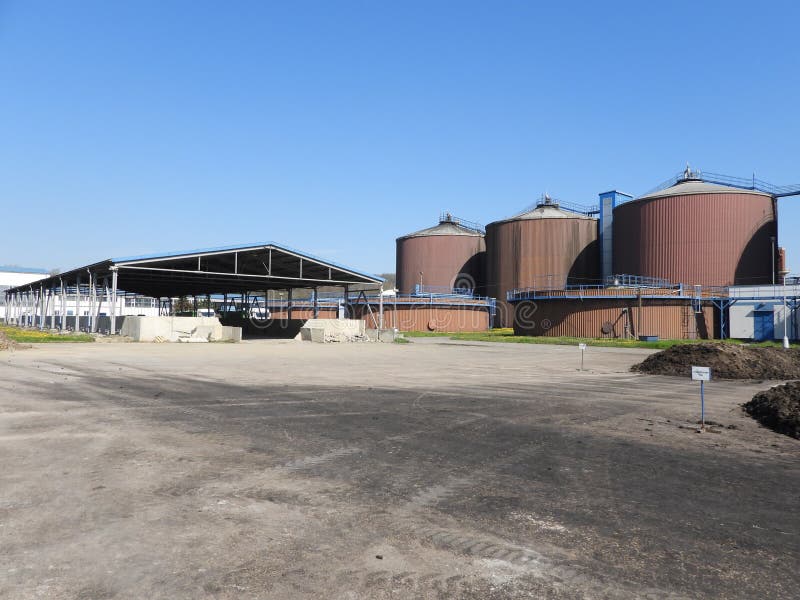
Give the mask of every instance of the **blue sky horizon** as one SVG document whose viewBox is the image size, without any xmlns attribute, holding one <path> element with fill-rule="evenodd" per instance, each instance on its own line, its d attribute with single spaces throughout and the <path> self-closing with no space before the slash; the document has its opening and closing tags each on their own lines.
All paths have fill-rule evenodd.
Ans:
<svg viewBox="0 0 800 600">
<path fill-rule="evenodd" d="M 3 228 L 0 263 L 64 270 L 110 257 L 273 240 L 367 272 L 394 272 L 395 238 L 435 224 L 441 210 L 484 224 L 518 213 L 545 192 L 566 201 L 595 205 L 598 193 L 614 188 L 639 196 L 686 166 L 742 177 L 754 176 L 778 185 L 800 184 L 800 109 L 800 48 L 794 39 L 800 8 L 791 2 L 766 3 L 754 11 L 751 3 L 560 3 L 446 1 L 389 3 L 359 1 L 239 2 L 232 4 L 181 0 L 120 3 L 0 0 L 0 192 Z M 792 270 L 800 273 L 800 197 L 779 200 L 780 238 Z"/>
</svg>

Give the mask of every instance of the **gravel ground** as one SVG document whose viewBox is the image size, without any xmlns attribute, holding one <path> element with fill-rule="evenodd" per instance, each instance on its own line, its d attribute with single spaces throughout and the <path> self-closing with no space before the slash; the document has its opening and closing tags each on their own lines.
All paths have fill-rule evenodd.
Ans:
<svg viewBox="0 0 800 600">
<path fill-rule="evenodd" d="M 765 384 L 713 381 L 706 387 L 707 417 L 716 423 L 709 433 L 697 434 L 698 388 L 688 379 L 630 373 L 649 351 L 592 347 L 586 354 L 587 371 L 578 372 L 579 352 L 571 347 L 466 343 L 431 338 L 408 344 L 317 345 L 291 341 L 256 341 L 239 344 L 63 344 L 0 354 L 0 598 L 55 598 L 796 598 L 800 584 L 799 441 L 765 429 L 740 409 Z"/>
</svg>

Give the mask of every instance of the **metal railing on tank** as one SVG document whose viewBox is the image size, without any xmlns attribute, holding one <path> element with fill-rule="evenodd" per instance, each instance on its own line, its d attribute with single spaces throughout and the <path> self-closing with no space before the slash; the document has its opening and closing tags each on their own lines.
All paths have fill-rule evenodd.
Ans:
<svg viewBox="0 0 800 600">
<path fill-rule="evenodd" d="M 605 282 L 608 287 L 626 287 L 669 289 L 674 285 L 667 279 L 624 274 L 620 274 L 607 277 Z"/>
<path fill-rule="evenodd" d="M 485 234 L 485 228 L 479 223 L 470 221 L 457 217 L 446 211 L 442 211 L 439 218 L 440 223 L 452 223 L 461 227 L 483 234 Z"/>
<path fill-rule="evenodd" d="M 416 284 L 413 289 L 411 296 L 423 296 L 427 297 L 431 295 L 441 297 L 475 297 L 475 290 L 471 288 L 454 288 L 443 286 L 429 286 Z"/>
<path fill-rule="evenodd" d="M 522 211 L 518 213 L 515 217 L 523 215 L 541 207 L 549 206 L 582 215 L 588 216 L 599 213 L 599 205 L 585 205 L 553 198 L 545 194 L 539 198 L 537 202 L 528 206 Z"/>
<path fill-rule="evenodd" d="M 658 192 L 673 186 L 682 181 L 689 181 L 694 180 L 748 190 L 759 191 L 777 197 L 795 196 L 800 195 L 800 184 L 779 186 L 755 177 L 745 178 L 710 172 L 688 169 L 674 175 L 642 195 L 644 196 Z"/>
</svg>

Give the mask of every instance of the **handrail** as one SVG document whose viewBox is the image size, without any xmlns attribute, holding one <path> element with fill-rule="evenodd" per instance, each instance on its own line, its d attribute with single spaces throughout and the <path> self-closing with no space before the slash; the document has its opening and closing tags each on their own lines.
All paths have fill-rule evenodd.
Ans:
<svg viewBox="0 0 800 600">
<path fill-rule="evenodd" d="M 646 196 L 663 190 L 673 186 L 679 182 L 689 180 L 698 180 L 702 182 L 736 187 L 741 189 L 759 191 L 777 198 L 800 195 L 800 184 L 779 186 L 755 177 L 745 178 L 710 172 L 690 171 L 687 177 L 687 171 L 680 172 L 641 195 Z"/>
<path fill-rule="evenodd" d="M 440 223 L 452 223 L 461 227 L 472 230 L 485 235 L 485 228 L 479 223 L 470 221 L 454 216 L 448 211 L 442 211 L 439 218 Z"/>
</svg>

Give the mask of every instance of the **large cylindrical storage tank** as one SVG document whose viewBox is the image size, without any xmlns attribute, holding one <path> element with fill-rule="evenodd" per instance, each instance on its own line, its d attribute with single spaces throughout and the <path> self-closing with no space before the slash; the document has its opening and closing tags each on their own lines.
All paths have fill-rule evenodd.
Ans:
<svg viewBox="0 0 800 600">
<path fill-rule="evenodd" d="M 487 255 L 487 279 L 489 296 L 497 298 L 497 314 L 494 325 L 501 327 L 513 327 L 514 307 L 506 302 L 506 292 L 515 289 L 533 287 L 540 289 L 563 289 L 568 280 L 594 282 L 599 278 L 598 220 L 583 214 L 562 209 L 557 204 L 544 202 L 532 210 L 509 219 L 488 224 L 486 231 Z"/>
<path fill-rule="evenodd" d="M 777 234 L 776 201 L 772 196 L 760 192 L 707 183 L 694 179 L 686 179 L 673 186 L 618 206 L 613 213 L 613 261 L 615 274 L 636 275 L 665 279 L 673 283 L 714 286 L 764 284 L 772 282 L 775 241 Z"/>
<path fill-rule="evenodd" d="M 483 230 L 476 226 L 468 225 L 446 213 L 441 218 L 437 226 L 422 230 L 397 239 L 396 260 L 397 288 L 401 294 L 411 294 L 417 285 L 422 285 L 424 289 L 443 290 L 455 288 L 467 288 L 475 290 L 479 295 L 485 295 L 484 268 L 486 247 Z"/>
</svg>

